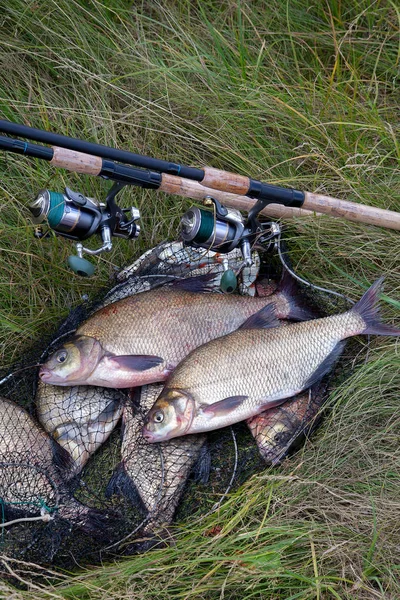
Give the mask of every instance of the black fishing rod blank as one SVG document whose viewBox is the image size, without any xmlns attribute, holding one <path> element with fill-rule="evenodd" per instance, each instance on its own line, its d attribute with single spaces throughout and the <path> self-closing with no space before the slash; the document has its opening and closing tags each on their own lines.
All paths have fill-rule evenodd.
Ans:
<svg viewBox="0 0 400 600">
<path fill-rule="evenodd" d="M 74 151 L 65 150 L 61 148 L 54 147 L 54 148 L 42 146 L 3 136 L 0 136 L 0 150 L 4 150 L 30 157 L 42 159 L 47 161 L 54 166 L 64 168 L 74 172 L 99 176 L 103 178 L 128 184 L 150 189 L 157 189 L 160 187 L 162 178 L 160 173 L 143 169 L 136 169 L 130 166 L 116 163 L 110 160 L 102 160 L 101 158 Z"/>
<path fill-rule="evenodd" d="M 118 161 L 122 163 L 156 171 L 200 182 L 206 187 L 230 193 L 245 195 L 249 197 L 262 200 L 266 202 L 281 204 L 291 207 L 302 207 L 305 197 L 304 192 L 297 190 L 279 187 L 240 175 L 208 167 L 201 169 L 177 164 L 162 160 L 140 155 L 130 152 L 53 133 L 4 120 L 0 120 L 0 131 L 6 133 L 49 144 L 59 147 L 99 157 Z"/>
</svg>

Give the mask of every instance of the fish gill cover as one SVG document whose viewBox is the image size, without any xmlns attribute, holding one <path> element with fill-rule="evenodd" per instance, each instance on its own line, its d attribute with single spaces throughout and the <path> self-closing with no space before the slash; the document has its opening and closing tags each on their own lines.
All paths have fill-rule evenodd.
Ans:
<svg viewBox="0 0 400 600">
<path fill-rule="evenodd" d="M 38 367 L 63 343 L 67 344 L 84 320 L 100 309 L 113 306 L 115 302 L 150 290 L 195 289 L 202 294 L 220 293 L 219 282 L 225 268 L 218 253 L 185 247 L 179 242 L 165 242 L 146 253 L 132 265 L 119 273 L 117 282 L 90 306 L 84 304 L 72 310 L 50 340 L 39 342 L 7 373 L 2 373 L 0 388 L 0 546 L 3 555 L 44 565 L 53 564 L 68 568 L 114 556 L 144 551 L 157 544 L 168 543 L 171 536 L 168 526 L 174 520 L 208 513 L 216 508 L 230 492 L 259 470 L 278 464 L 316 428 L 331 384 L 330 375 L 301 394 L 238 425 L 204 434 L 191 435 L 151 445 L 142 436 L 143 420 L 163 387 L 158 383 L 132 389 L 117 389 L 83 385 L 63 387 L 48 384 L 38 379 Z M 229 255 L 229 267 L 240 273 L 237 294 L 254 298 L 254 304 L 274 298 L 280 273 L 271 255 L 261 249 L 253 253 L 253 266 L 244 268 L 240 251 L 233 250 Z M 320 315 L 339 310 L 338 301 L 333 302 L 321 293 L 311 293 L 302 286 L 296 290 L 302 304 Z M 348 371 L 353 352 L 351 343 L 341 361 Z M 286 283 L 277 290 L 295 295 L 293 282 L 288 283 L 286 274 Z"/>
</svg>

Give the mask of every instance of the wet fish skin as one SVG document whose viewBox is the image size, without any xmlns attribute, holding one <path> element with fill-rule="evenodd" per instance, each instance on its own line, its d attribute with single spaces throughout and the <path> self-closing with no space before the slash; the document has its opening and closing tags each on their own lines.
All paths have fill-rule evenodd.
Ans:
<svg viewBox="0 0 400 600">
<path fill-rule="evenodd" d="M 123 406 L 123 393 L 117 390 L 92 386 L 80 386 L 64 387 L 48 385 L 39 380 L 35 400 L 37 415 L 40 422 L 44 428 L 68 453 L 74 462 L 71 470 L 64 476 L 71 477 L 77 475 L 82 469 L 90 457 L 109 436 L 121 417 Z"/>
<path fill-rule="evenodd" d="M 52 510 L 56 516 L 70 521 L 87 532 L 101 537 L 101 530 L 105 522 L 101 513 L 82 504 L 73 498 L 60 474 L 71 467 L 71 460 L 67 452 L 49 437 L 23 408 L 4 397 L 0 397 L 0 495 L 9 513 L 41 514 L 41 507 Z"/>
<path fill-rule="evenodd" d="M 281 289 L 270 297 L 262 298 L 188 291 L 205 285 L 202 279 L 190 278 L 177 283 L 175 287 L 154 289 L 116 302 L 98 311 L 79 327 L 74 337 L 55 352 L 42 367 L 39 374 L 44 382 L 56 385 L 91 385 L 124 388 L 164 381 L 175 367 L 193 349 L 215 338 L 233 331 L 249 317 L 263 307 L 272 304 L 280 318 L 308 318 L 309 314 L 292 299 L 292 280 L 283 279 Z"/>
<path fill-rule="evenodd" d="M 216 429 L 251 418 L 263 410 L 272 407 L 310 387 L 330 371 L 342 349 L 344 339 L 361 334 L 400 335 L 400 330 L 380 323 L 376 304 L 382 283 L 381 279 L 376 281 L 352 309 L 344 313 L 320 319 L 279 327 L 270 307 L 253 316 L 238 330 L 228 335 L 212 341 L 193 351 L 175 370 L 167 382 L 163 391 L 146 418 L 143 435 L 150 443 L 183 435 Z"/>
<path fill-rule="evenodd" d="M 266 463 L 272 466 L 279 464 L 287 455 L 290 451 L 295 449 L 301 442 L 317 425 L 321 416 L 320 411 L 325 399 L 327 382 L 319 382 L 311 388 L 275 407 L 264 411 L 246 421 L 248 427 L 257 444 L 260 454 Z"/>
<path fill-rule="evenodd" d="M 143 438 L 141 433 L 145 414 L 151 407 L 162 389 L 162 385 L 149 385 L 135 391 L 136 398 L 139 402 L 139 406 L 135 406 L 133 402 L 127 402 L 124 408 L 123 423 L 122 446 L 121 450 L 122 460 L 111 478 L 107 490 L 107 495 L 122 494 L 128 497 L 134 505 L 140 504 L 148 515 L 148 521 L 145 527 L 146 531 L 154 530 L 157 526 L 170 523 L 180 499 L 187 479 L 194 465 L 201 455 L 206 441 L 206 436 L 201 434 L 164 442 L 156 445 L 150 445 Z M 203 466 L 207 474 L 207 455 L 205 453 Z"/>
</svg>

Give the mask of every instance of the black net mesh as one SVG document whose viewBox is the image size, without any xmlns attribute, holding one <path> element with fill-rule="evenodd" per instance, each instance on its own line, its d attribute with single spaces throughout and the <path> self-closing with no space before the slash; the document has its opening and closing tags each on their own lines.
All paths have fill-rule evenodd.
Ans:
<svg viewBox="0 0 400 600">
<path fill-rule="evenodd" d="M 119 273 L 117 284 L 92 306 L 84 305 L 73 310 L 52 338 L 39 344 L 9 373 L 3 373 L 0 388 L 0 541 L 2 553 L 10 557 L 71 568 L 109 556 L 142 551 L 168 535 L 168 526 L 176 516 L 181 519 L 195 511 L 209 512 L 232 489 L 258 470 L 281 462 L 317 424 L 328 392 L 328 380 L 321 382 L 299 396 L 234 427 L 205 434 L 192 435 L 155 444 L 146 443 L 141 434 L 144 418 L 162 388 L 158 383 L 131 390 L 82 385 L 61 387 L 38 382 L 37 369 L 30 367 L 43 362 L 63 342 L 71 337 L 80 324 L 98 309 L 135 294 L 171 284 L 175 281 L 213 273 L 216 277 L 205 279 L 208 292 L 217 293 L 228 258 L 230 268 L 239 273 L 237 294 L 265 298 L 274 293 L 279 275 L 275 259 L 261 249 L 253 254 L 253 266 L 243 268 L 243 257 L 238 249 L 225 256 L 203 250 L 184 247 L 180 242 L 166 242 L 147 252 L 133 265 Z M 317 297 L 307 289 L 301 289 L 302 302 L 318 314 L 344 307 L 321 293 Z"/>
</svg>

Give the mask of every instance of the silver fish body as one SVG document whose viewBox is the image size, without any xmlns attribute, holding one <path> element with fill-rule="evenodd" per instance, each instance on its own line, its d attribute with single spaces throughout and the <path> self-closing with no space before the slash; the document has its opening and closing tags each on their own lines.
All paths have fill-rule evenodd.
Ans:
<svg viewBox="0 0 400 600">
<path fill-rule="evenodd" d="M 378 279 L 351 310 L 341 314 L 320 319 L 279 327 L 270 306 L 251 318 L 243 327 L 228 335 L 212 341 L 193 351 L 175 370 L 146 419 L 144 435 L 149 442 L 159 441 L 182 435 L 216 429 L 251 418 L 263 410 L 281 404 L 283 400 L 298 394 L 312 385 L 330 371 L 342 349 L 342 341 L 357 334 L 400 335 L 400 330 L 384 325 L 379 321 L 376 304 L 382 281 Z"/>
<path fill-rule="evenodd" d="M 121 416 L 123 407 L 123 396 L 120 391 L 108 388 L 102 388 L 91 386 L 81 386 L 63 387 L 49 385 L 39 381 L 35 400 L 38 419 L 44 428 L 68 453 L 73 461 L 73 466 L 68 476 L 76 475 L 80 472 L 91 456 L 107 439 L 115 427 Z"/>
<path fill-rule="evenodd" d="M 250 316 L 266 305 L 272 304 L 280 318 L 304 318 L 304 309 L 298 306 L 284 285 L 278 292 L 267 298 L 197 292 L 191 291 L 204 285 L 203 279 L 190 278 L 172 288 L 158 288 L 129 297 L 109 305 L 95 313 L 78 328 L 74 337 L 55 352 L 42 367 L 39 374 L 44 382 L 56 385 L 92 385 L 123 388 L 164 381 L 170 373 L 191 350 L 215 338 L 233 331 Z M 285 280 L 284 284 L 291 290 L 292 281 Z"/>
<path fill-rule="evenodd" d="M 162 385 L 149 385 L 137 390 L 136 396 L 139 400 L 139 406 L 127 402 L 124 408 L 123 423 L 122 446 L 121 450 L 122 460 L 110 481 L 107 491 L 107 495 L 122 494 L 128 497 L 136 505 L 138 497 L 149 518 L 145 530 L 150 531 L 158 525 L 170 523 L 183 492 L 186 481 L 194 465 L 201 455 L 206 439 L 206 435 L 192 435 L 184 438 L 168 441 L 155 445 L 148 444 L 143 438 L 142 431 L 144 416 L 151 407 L 162 389 Z M 204 464 L 205 472 L 207 472 L 207 464 Z M 207 454 L 204 461 L 207 463 Z"/>
<path fill-rule="evenodd" d="M 8 511 L 31 515 L 52 514 L 72 522 L 86 531 L 95 531 L 101 524 L 98 513 L 82 504 L 73 498 L 60 474 L 70 469 L 70 460 L 68 454 L 48 436 L 25 410 L 10 400 L 0 397 L 0 496 Z"/>
</svg>

